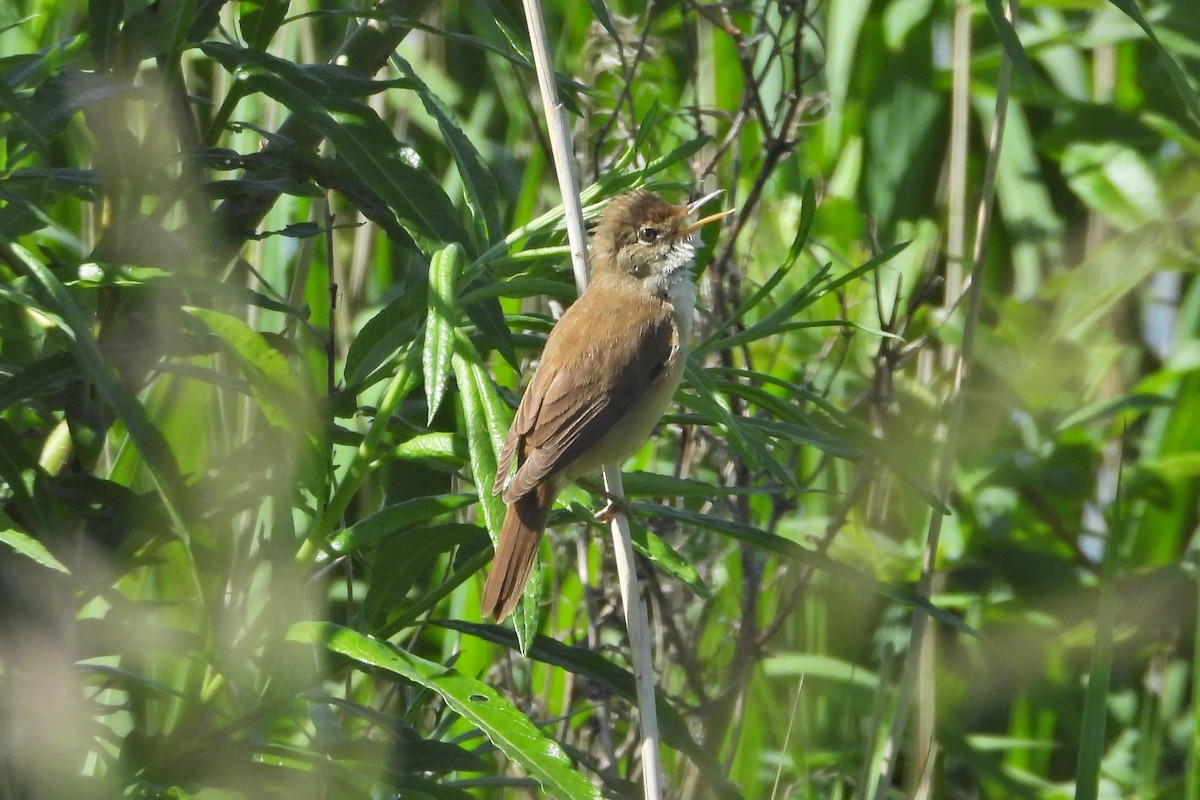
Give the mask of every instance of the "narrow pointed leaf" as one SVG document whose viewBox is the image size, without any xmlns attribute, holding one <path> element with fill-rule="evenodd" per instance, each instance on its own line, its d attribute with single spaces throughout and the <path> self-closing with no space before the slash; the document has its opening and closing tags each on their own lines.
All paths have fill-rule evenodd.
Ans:
<svg viewBox="0 0 1200 800">
<path fill-rule="evenodd" d="M 437 252 L 431 261 L 428 286 L 428 307 L 423 355 L 423 367 L 428 409 L 428 419 L 431 424 L 441 402 L 450 375 L 457 321 L 455 302 L 456 283 L 465 263 L 465 256 L 462 246 L 452 244 Z"/>
<path fill-rule="evenodd" d="M 6 545 L 18 553 L 46 567 L 60 572 L 69 574 L 70 570 L 64 565 L 39 541 L 23 531 L 4 511 L 0 509 L 0 542 Z"/>
</svg>

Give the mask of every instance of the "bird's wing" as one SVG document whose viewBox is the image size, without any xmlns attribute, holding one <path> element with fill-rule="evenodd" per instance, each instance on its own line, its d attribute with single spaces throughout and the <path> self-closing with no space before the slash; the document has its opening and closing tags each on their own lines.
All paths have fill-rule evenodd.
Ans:
<svg viewBox="0 0 1200 800">
<path fill-rule="evenodd" d="M 614 426 L 660 374 L 678 342 L 669 306 L 656 302 L 650 314 L 638 314 L 626 304 L 611 302 L 597 305 L 612 310 L 611 315 L 572 315 L 575 305 L 561 319 L 548 342 L 543 359 L 521 401 L 499 459 L 495 492 L 504 489 L 504 501 L 511 502 L 571 465 Z M 647 322 L 630 330 L 628 319 L 643 317 Z M 515 459 L 518 468 L 505 489 L 504 482 Z M 613 368 L 602 375 L 595 366 L 602 360 Z"/>
</svg>

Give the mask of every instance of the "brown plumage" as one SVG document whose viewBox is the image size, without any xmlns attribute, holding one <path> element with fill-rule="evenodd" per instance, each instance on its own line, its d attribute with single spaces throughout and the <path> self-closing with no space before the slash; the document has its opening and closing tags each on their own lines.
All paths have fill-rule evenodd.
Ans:
<svg viewBox="0 0 1200 800">
<path fill-rule="evenodd" d="M 687 225 L 688 214 L 703 201 L 687 206 L 675 206 L 644 190 L 620 196 L 604 210 L 591 242 L 592 282 L 551 331 L 540 363 L 520 403 L 500 455 L 494 493 L 501 494 L 508 507 L 482 600 L 482 613 L 503 621 L 515 607 L 529 578 L 548 516 L 559 491 L 569 482 L 611 463 L 620 463 L 647 439 L 672 397 L 681 379 L 694 306 L 691 234 L 702 225 L 725 216 L 724 212 Z"/>
</svg>

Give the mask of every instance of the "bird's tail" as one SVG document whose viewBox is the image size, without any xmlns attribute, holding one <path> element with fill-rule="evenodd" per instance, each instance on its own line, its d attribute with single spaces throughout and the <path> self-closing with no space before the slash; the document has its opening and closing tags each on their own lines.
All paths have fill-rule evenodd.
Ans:
<svg viewBox="0 0 1200 800">
<path fill-rule="evenodd" d="M 513 610 L 518 602 L 531 573 L 543 532 L 555 498 L 553 487 L 542 484 L 508 505 L 492 565 L 482 594 L 481 613 L 495 618 L 497 622 L 503 621 Z"/>
</svg>

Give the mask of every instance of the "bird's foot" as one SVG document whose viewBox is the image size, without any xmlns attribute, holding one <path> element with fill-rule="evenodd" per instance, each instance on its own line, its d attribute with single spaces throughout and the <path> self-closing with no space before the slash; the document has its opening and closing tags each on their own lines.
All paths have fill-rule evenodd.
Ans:
<svg viewBox="0 0 1200 800">
<path fill-rule="evenodd" d="M 606 503 L 604 507 L 595 514 L 595 519 L 605 524 L 609 523 L 619 514 L 629 517 L 631 512 L 629 504 L 626 498 L 613 495 L 605 491 L 601 490 L 599 493 L 606 498 Z"/>
</svg>

